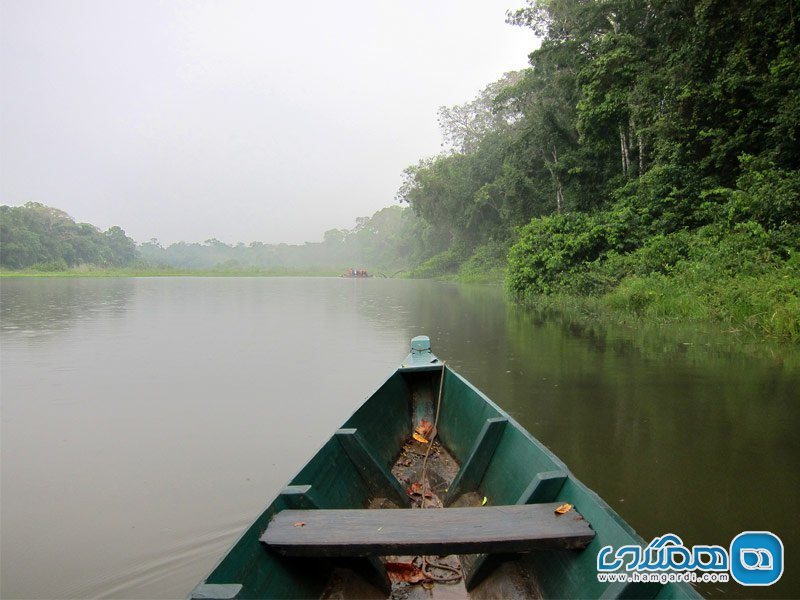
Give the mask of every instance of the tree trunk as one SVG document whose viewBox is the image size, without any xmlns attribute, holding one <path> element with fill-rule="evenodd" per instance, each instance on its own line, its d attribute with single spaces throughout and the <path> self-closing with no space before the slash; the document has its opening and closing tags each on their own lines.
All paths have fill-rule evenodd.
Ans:
<svg viewBox="0 0 800 600">
<path fill-rule="evenodd" d="M 622 125 L 620 125 L 619 130 L 621 149 L 622 172 L 626 176 L 628 176 L 629 164 L 629 151 L 627 139 Z"/>
<path fill-rule="evenodd" d="M 639 176 L 644 175 L 645 149 L 644 138 L 642 134 L 638 133 L 637 135 L 639 152 L 638 150 L 639 172 Z"/>
<path fill-rule="evenodd" d="M 557 148 L 553 144 L 552 153 L 552 162 L 549 161 L 544 149 L 541 150 L 542 158 L 545 166 L 549 172 L 553 181 L 556 193 L 556 205 L 557 213 L 560 214 L 562 210 L 563 196 L 562 185 L 553 166 L 558 164 Z"/>
<path fill-rule="evenodd" d="M 552 172 L 555 181 L 556 187 L 556 193 L 557 213 L 561 215 L 563 198 L 562 185 L 560 181 L 553 170 Z M 553 145 L 553 150 L 552 152 L 554 164 L 557 166 L 558 162 L 557 150 L 555 145 Z"/>
</svg>

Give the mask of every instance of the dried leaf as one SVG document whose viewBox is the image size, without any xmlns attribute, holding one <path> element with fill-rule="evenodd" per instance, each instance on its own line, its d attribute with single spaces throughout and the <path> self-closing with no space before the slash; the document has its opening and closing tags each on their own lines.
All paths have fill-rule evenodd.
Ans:
<svg viewBox="0 0 800 600">
<path fill-rule="evenodd" d="M 419 583 L 427 580 L 427 578 L 420 568 L 410 563 L 394 562 L 386 562 L 384 566 L 391 581 L 396 582 Z"/>
<path fill-rule="evenodd" d="M 427 439 L 421 435 L 416 432 L 414 432 L 412 436 L 414 440 L 415 440 L 421 443 L 425 444 L 429 443 L 428 439 Z"/>
<path fill-rule="evenodd" d="M 428 439 L 432 438 L 431 434 L 433 430 L 433 424 L 429 421 L 423 419 L 414 431 L 419 434 L 419 435 Z"/>
<path fill-rule="evenodd" d="M 423 495 L 423 488 L 421 484 L 417 482 L 413 482 L 406 490 L 408 496 Z M 429 498 L 433 496 L 430 490 L 425 490 L 424 497 Z"/>
<path fill-rule="evenodd" d="M 299 521 L 298 522 L 294 522 L 293 525 L 295 527 L 303 527 L 307 524 L 305 522 Z"/>
<path fill-rule="evenodd" d="M 561 515 L 565 514 L 570 511 L 573 507 L 574 506 L 568 503 L 565 503 L 556 508 L 554 512 L 559 515 Z"/>
</svg>

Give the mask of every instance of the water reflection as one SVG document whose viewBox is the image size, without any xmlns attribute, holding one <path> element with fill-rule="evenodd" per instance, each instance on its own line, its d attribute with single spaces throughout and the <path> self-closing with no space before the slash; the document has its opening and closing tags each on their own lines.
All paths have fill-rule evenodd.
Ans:
<svg viewBox="0 0 800 600">
<path fill-rule="evenodd" d="M 256 514 L 326 438 L 404 357 L 411 336 L 430 334 L 435 351 L 502 406 L 561 457 L 582 480 L 599 493 L 645 537 L 674 531 L 688 543 L 723 544 L 742 529 L 769 529 L 779 534 L 789 550 L 800 543 L 797 520 L 789 517 L 800 503 L 799 362 L 797 350 L 744 343 L 739 338 L 692 328 L 625 326 L 580 315 L 569 317 L 509 305 L 498 287 L 397 280 L 167 278 L 163 279 L 3 280 L 0 289 L 3 352 L 0 356 L 2 475 L 2 597 L 183 597 Z M 785 575 L 776 587 L 760 589 L 710 585 L 703 593 L 732 596 L 800 596 L 798 554 L 788 551 Z M 52 539 L 70 539 L 69 553 Z"/>
<path fill-rule="evenodd" d="M 121 317 L 137 288 L 133 279 L 72 278 L 34 279 L 2 278 L 0 282 L 0 330 L 4 337 L 23 336 L 33 338 L 50 335 L 73 327 L 81 320 Z"/>
</svg>

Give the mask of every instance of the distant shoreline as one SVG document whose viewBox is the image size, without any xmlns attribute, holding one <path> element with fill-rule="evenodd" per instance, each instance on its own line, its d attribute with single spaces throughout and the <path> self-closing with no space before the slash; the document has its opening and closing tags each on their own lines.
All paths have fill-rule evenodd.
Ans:
<svg viewBox="0 0 800 600">
<path fill-rule="evenodd" d="M 0 278 L 64 278 L 143 277 L 293 277 L 338 277 L 342 275 L 337 271 L 321 270 L 317 271 L 253 270 L 224 270 L 202 269 L 193 270 L 189 269 L 180 270 L 151 268 L 139 269 L 74 269 L 55 271 L 41 271 L 28 269 L 20 270 L 0 270 Z"/>
</svg>

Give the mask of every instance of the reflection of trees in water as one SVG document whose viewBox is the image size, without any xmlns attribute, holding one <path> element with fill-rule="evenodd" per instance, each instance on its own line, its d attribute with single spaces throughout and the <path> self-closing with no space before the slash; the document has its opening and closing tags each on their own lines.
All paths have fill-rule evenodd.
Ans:
<svg viewBox="0 0 800 600">
<path fill-rule="evenodd" d="M 529 327 L 542 327 L 548 324 L 558 326 L 565 336 L 581 340 L 600 353 L 610 351 L 620 356 L 634 354 L 645 360 L 683 359 L 711 364 L 716 361 L 727 368 L 732 361 L 748 361 L 755 359 L 793 370 L 800 368 L 800 349 L 788 344 L 775 343 L 732 332 L 724 326 L 705 323 L 616 322 L 613 314 L 590 314 L 577 311 L 520 307 L 509 313 L 509 328 L 523 334 Z"/>
<path fill-rule="evenodd" d="M 775 513 L 792 510 L 800 498 L 796 466 L 800 453 L 795 431 L 800 418 L 800 406 L 795 401 L 800 382 L 800 362 L 796 348 L 744 342 L 734 335 L 690 325 L 619 324 L 594 316 L 517 308 L 509 311 L 506 326 L 510 350 L 532 367 L 525 382 L 509 383 L 504 398 L 516 417 L 631 523 L 646 538 L 679 526 L 687 539 L 728 539 L 746 527 L 754 513 L 791 535 L 778 519 L 763 516 L 763 498 L 779 498 Z M 743 488 L 735 484 L 744 464 L 752 480 Z M 714 510 L 696 509 L 714 497 Z"/>
<path fill-rule="evenodd" d="M 381 330 L 403 331 L 408 340 L 417 335 L 427 335 L 431 337 L 433 350 L 455 367 L 462 364 L 471 367 L 491 350 L 505 348 L 505 305 L 502 289 L 489 286 L 468 286 L 435 281 L 373 280 L 362 282 L 354 282 L 354 300 L 360 314 L 367 317 L 374 326 Z"/>
<path fill-rule="evenodd" d="M 135 280 L 123 278 L 104 279 L 94 278 L 43 278 L 39 279 L 5 279 L 0 282 L 0 329 L 4 336 L 23 336 L 36 337 L 70 329 L 79 321 L 123 315 L 135 291 Z"/>
</svg>

